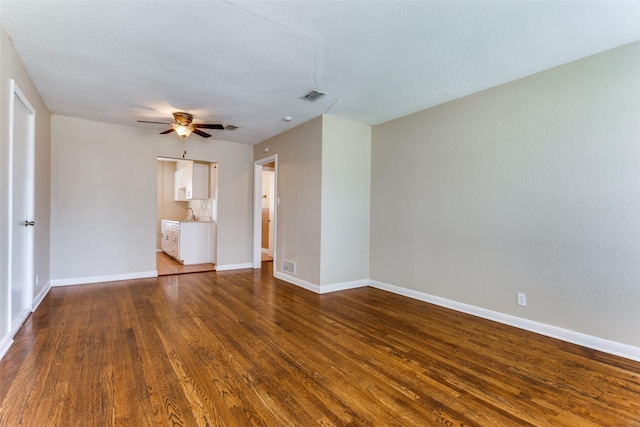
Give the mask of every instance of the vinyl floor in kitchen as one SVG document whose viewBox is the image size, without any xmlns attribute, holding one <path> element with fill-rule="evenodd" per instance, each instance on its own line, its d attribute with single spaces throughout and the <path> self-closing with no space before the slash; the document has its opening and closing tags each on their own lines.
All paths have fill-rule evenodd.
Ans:
<svg viewBox="0 0 640 427">
<path fill-rule="evenodd" d="M 215 265 L 211 263 L 188 265 L 183 265 L 176 261 L 165 253 L 163 252 L 157 252 L 157 267 L 158 275 L 161 276 L 190 273 L 212 271 L 215 269 Z"/>
</svg>

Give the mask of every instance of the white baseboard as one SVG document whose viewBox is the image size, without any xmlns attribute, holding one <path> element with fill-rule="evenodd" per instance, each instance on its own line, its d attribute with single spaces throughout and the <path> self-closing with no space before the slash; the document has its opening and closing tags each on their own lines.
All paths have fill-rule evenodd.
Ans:
<svg viewBox="0 0 640 427">
<path fill-rule="evenodd" d="M 32 312 L 35 312 L 38 307 L 44 299 L 50 290 L 51 288 L 51 281 L 48 281 L 41 291 L 36 295 L 32 303 Z"/>
<path fill-rule="evenodd" d="M 14 337 L 18 332 L 26 320 L 32 312 L 28 309 L 25 309 L 19 314 L 17 318 L 12 321 L 12 329 L 10 332 L 10 336 Z"/>
<path fill-rule="evenodd" d="M 346 290 L 351 289 L 369 286 L 369 280 L 365 279 L 366 280 L 360 280 L 340 283 L 328 285 L 320 285 L 320 294 Z"/>
<path fill-rule="evenodd" d="M 133 273 L 129 273 L 113 275 L 95 276 L 51 280 L 51 286 L 54 287 L 96 283 L 117 281 L 158 277 L 158 273 L 155 271 L 150 271 Z"/>
<path fill-rule="evenodd" d="M 249 269 L 253 268 L 253 263 L 244 263 L 240 264 L 236 264 L 220 265 L 216 265 L 215 268 L 216 271 L 225 271 L 232 270 L 245 269 Z"/>
<path fill-rule="evenodd" d="M 0 343 L 0 360 L 4 356 L 13 343 L 13 337 L 17 332 L 31 312 L 27 311 L 24 314 L 23 318 L 18 321 L 19 325 L 15 331 L 11 331 L 3 337 Z M 42 290 L 35 297 L 32 303 L 31 313 L 35 311 L 40 304 L 51 288 L 51 283 L 52 282 L 48 281 Z"/>
<path fill-rule="evenodd" d="M 596 337 L 550 325 L 506 314 L 451 300 L 377 281 L 370 281 L 369 285 L 373 287 L 454 310 L 522 329 L 592 349 L 640 362 L 640 348 L 625 344 Z"/>
<path fill-rule="evenodd" d="M 320 293 L 320 286 L 314 284 L 300 279 L 294 276 L 284 273 L 278 271 L 274 271 L 273 276 L 276 278 L 306 289 L 316 293 Z"/>
<path fill-rule="evenodd" d="M 339 291 L 369 286 L 369 280 L 360 280 L 320 286 L 297 278 L 297 277 L 277 271 L 275 271 L 273 276 L 279 279 L 319 294 L 322 294 Z"/>
<path fill-rule="evenodd" d="M 12 338 L 11 334 L 7 333 L 0 341 L 0 360 L 4 356 L 11 346 L 13 342 L 13 338 Z"/>
</svg>

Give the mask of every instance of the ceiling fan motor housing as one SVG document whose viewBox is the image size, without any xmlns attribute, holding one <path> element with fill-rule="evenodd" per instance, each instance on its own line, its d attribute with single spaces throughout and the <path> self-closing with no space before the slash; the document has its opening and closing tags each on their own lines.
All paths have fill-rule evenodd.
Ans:
<svg viewBox="0 0 640 427">
<path fill-rule="evenodd" d="M 193 117 L 191 114 L 184 112 L 174 112 L 173 114 L 175 121 L 179 124 L 183 126 L 188 126 L 192 123 Z"/>
</svg>

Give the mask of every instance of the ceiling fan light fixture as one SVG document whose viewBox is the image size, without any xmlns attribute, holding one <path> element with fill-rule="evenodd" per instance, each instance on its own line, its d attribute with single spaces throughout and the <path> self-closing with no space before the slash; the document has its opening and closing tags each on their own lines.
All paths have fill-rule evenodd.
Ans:
<svg viewBox="0 0 640 427">
<path fill-rule="evenodd" d="M 193 129 L 189 126 L 187 126 L 179 124 L 174 124 L 173 127 L 177 134 L 182 137 L 186 137 L 190 135 L 192 133 Z"/>
</svg>

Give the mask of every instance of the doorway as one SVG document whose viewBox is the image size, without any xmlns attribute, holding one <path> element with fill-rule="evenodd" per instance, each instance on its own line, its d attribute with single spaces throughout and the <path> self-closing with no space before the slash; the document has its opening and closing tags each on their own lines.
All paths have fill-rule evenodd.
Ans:
<svg viewBox="0 0 640 427">
<path fill-rule="evenodd" d="M 277 253 L 276 249 L 277 211 L 278 198 L 277 195 L 277 155 L 274 155 L 254 162 L 254 228 L 253 251 L 253 268 L 261 268 L 263 259 L 268 261 L 273 260 L 272 267 L 275 273 Z"/>
<path fill-rule="evenodd" d="M 35 110 L 28 101 L 15 82 L 11 79 L 9 158 L 10 156 L 9 177 L 10 198 L 9 221 L 11 225 L 9 234 L 10 248 L 9 275 L 11 287 L 9 295 L 10 301 L 10 316 L 11 334 L 15 335 L 31 311 L 34 282 L 34 187 L 35 177 L 34 160 Z"/>
<path fill-rule="evenodd" d="M 273 162 L 263 165 L 262 172 L 262 199 L 261 222 L 261 241 L 262 261 L 273 261 L 274 245 L 274 213 L 275 205 L 274 201 L 275 185 L 275 164 Z"/>
<path fill-rule="evenodd" d="M 159 276 L 209 271 L 215 270 L 217 255 L 217 214 L 218 192 L 218 164 L 204 161 L 158 157 L 157 164 L 156 268 Z"/>
</svg>

